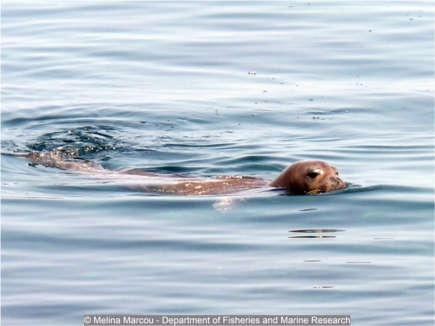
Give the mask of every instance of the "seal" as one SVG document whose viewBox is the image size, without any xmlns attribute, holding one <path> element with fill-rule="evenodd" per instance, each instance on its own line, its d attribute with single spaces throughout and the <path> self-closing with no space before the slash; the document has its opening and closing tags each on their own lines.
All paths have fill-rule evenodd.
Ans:
<svg viewBox="0 0 435 326">
<path fill-rule="evenodd" d="M 34 152 L 18 155 L 29 160 L 31 165 L 40 165 L 91 174 L 104 178 L 114 180 L 134 181 L 134 187 L 129 181 L 129 187 L 133 187 L 144 191 L 151 192 L 184 195 L 225 195 L 253 189 L 266 188 L 278 188 L 285 189 L 289 195 L 313 195 L 343 189 L 348 185 L 340 177 L 335 167 L 323 161 L 301 161 L 291 164 L 273 181 L 268 181 L 261 178 L 246 176 L 219 176 L 215 178 L 199 178 L 171 175 L 158 174 L 137 169 L 108 170 L 98 164 L 88 161 L 64 156 L 59 150 L 49 152 Z"/>
</svg>

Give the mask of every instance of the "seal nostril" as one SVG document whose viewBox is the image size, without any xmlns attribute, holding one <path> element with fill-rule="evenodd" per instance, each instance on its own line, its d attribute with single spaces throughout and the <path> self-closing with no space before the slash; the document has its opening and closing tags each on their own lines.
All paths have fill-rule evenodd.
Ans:
<svg viewBox="0 0 435 326">
<path fill-rule="evenodd" d="M 334 177 L 331 177 L 328 179 L 336 185 L 337 185 L 341 182 L 340 181 L 339 179 Z"/>
</svg>

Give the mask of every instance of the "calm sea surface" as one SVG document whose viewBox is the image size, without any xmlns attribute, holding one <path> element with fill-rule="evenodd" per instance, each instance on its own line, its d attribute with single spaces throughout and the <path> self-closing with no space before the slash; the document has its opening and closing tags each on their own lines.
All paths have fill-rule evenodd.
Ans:
<svg viewBox="0 0 435 326">
<path fill-rule="evenodd" d="M 221 209 L 222 197 L 184 197 L 141 193 L 92 176 L 27 164 L 20 158 L 2 155 L 2 287 L 2 321 L 4 325 L 81 325 L 84 313 L 166 313 L 351 314 L 355 325 L 432 325 L 434 312 L 433 125 L 434 4 L 430 1 L 287 1 L 176 1 L 101 1 L 83 2 L 3 1 L 2 15 L 2 152 L 46 150 L 64 146 L 111 169 L 130 167 L 198 176 L 249 175 L 273 179 L 284 166 L 301 159 L 323 159 L 335 164 L 352 187 L 342 192 L 318 196 L 287 196 L 279 191 L 266 191 L 255 196 L 236 197 L 230 209 Z"/>
</svg>

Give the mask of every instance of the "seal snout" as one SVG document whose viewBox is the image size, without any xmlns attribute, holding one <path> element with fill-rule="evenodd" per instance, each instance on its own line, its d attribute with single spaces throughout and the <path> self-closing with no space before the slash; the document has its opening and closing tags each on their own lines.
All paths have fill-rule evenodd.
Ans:
<svg viewBox="0 0 435 326">
<path fill-rule="evenodd" d="M 334 176 L 336 177 L 330 177 L 329 179 L 330 183 L 332 186 L 333 190 L 337 190 L 346 188 L 347 184 L 341 178 Z"/>
</svg>

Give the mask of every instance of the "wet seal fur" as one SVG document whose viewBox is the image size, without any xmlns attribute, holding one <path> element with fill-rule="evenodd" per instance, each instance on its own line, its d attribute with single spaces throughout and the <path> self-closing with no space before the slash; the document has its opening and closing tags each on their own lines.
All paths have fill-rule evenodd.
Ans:
<svg viewBox="0 0 435 326">
<path fill-rule="evenodd" d="M 323 161 L 300 161 L 288 166 L 272 183 L 260 178 L 241 176 L 222 176 L 212 179 L 204 179 L 157 174 L 136 169 L 126 169 L 114 171 L 105 169 L 101 165 L 88 161 L 64 156 L 61 151 L 53 151 L 49 152 L 34 152 L 18 155 L 29 160 L 31 165 L 40 165 L 67 170 L 72 170 L 112 178 L 133 177 L 138 184 L 135 188 L 150 192 L 184 195 L 223 195 L 235 193 L 246 190 L 271 187 L 285 189 L 289 195 L 311 195 L 334 191 L 346 188 L 347 184 L 340 178 L 337 169 L 333 166 Z M 147 185 L 140 185 L 141 181 Z"/>
<path fill-rule="evenodd" d="M 269 184 L 273 187 L 284 188 L 291 194 L 299 195 L 308 194 L 315 194 L 328 192 L 343 189 L 346 187 L 346 183 L 340 178 L 337 168 L 323 161 L 300 161 L 291 165 L 282 172 L 275 180 Z"/>
</svg>

